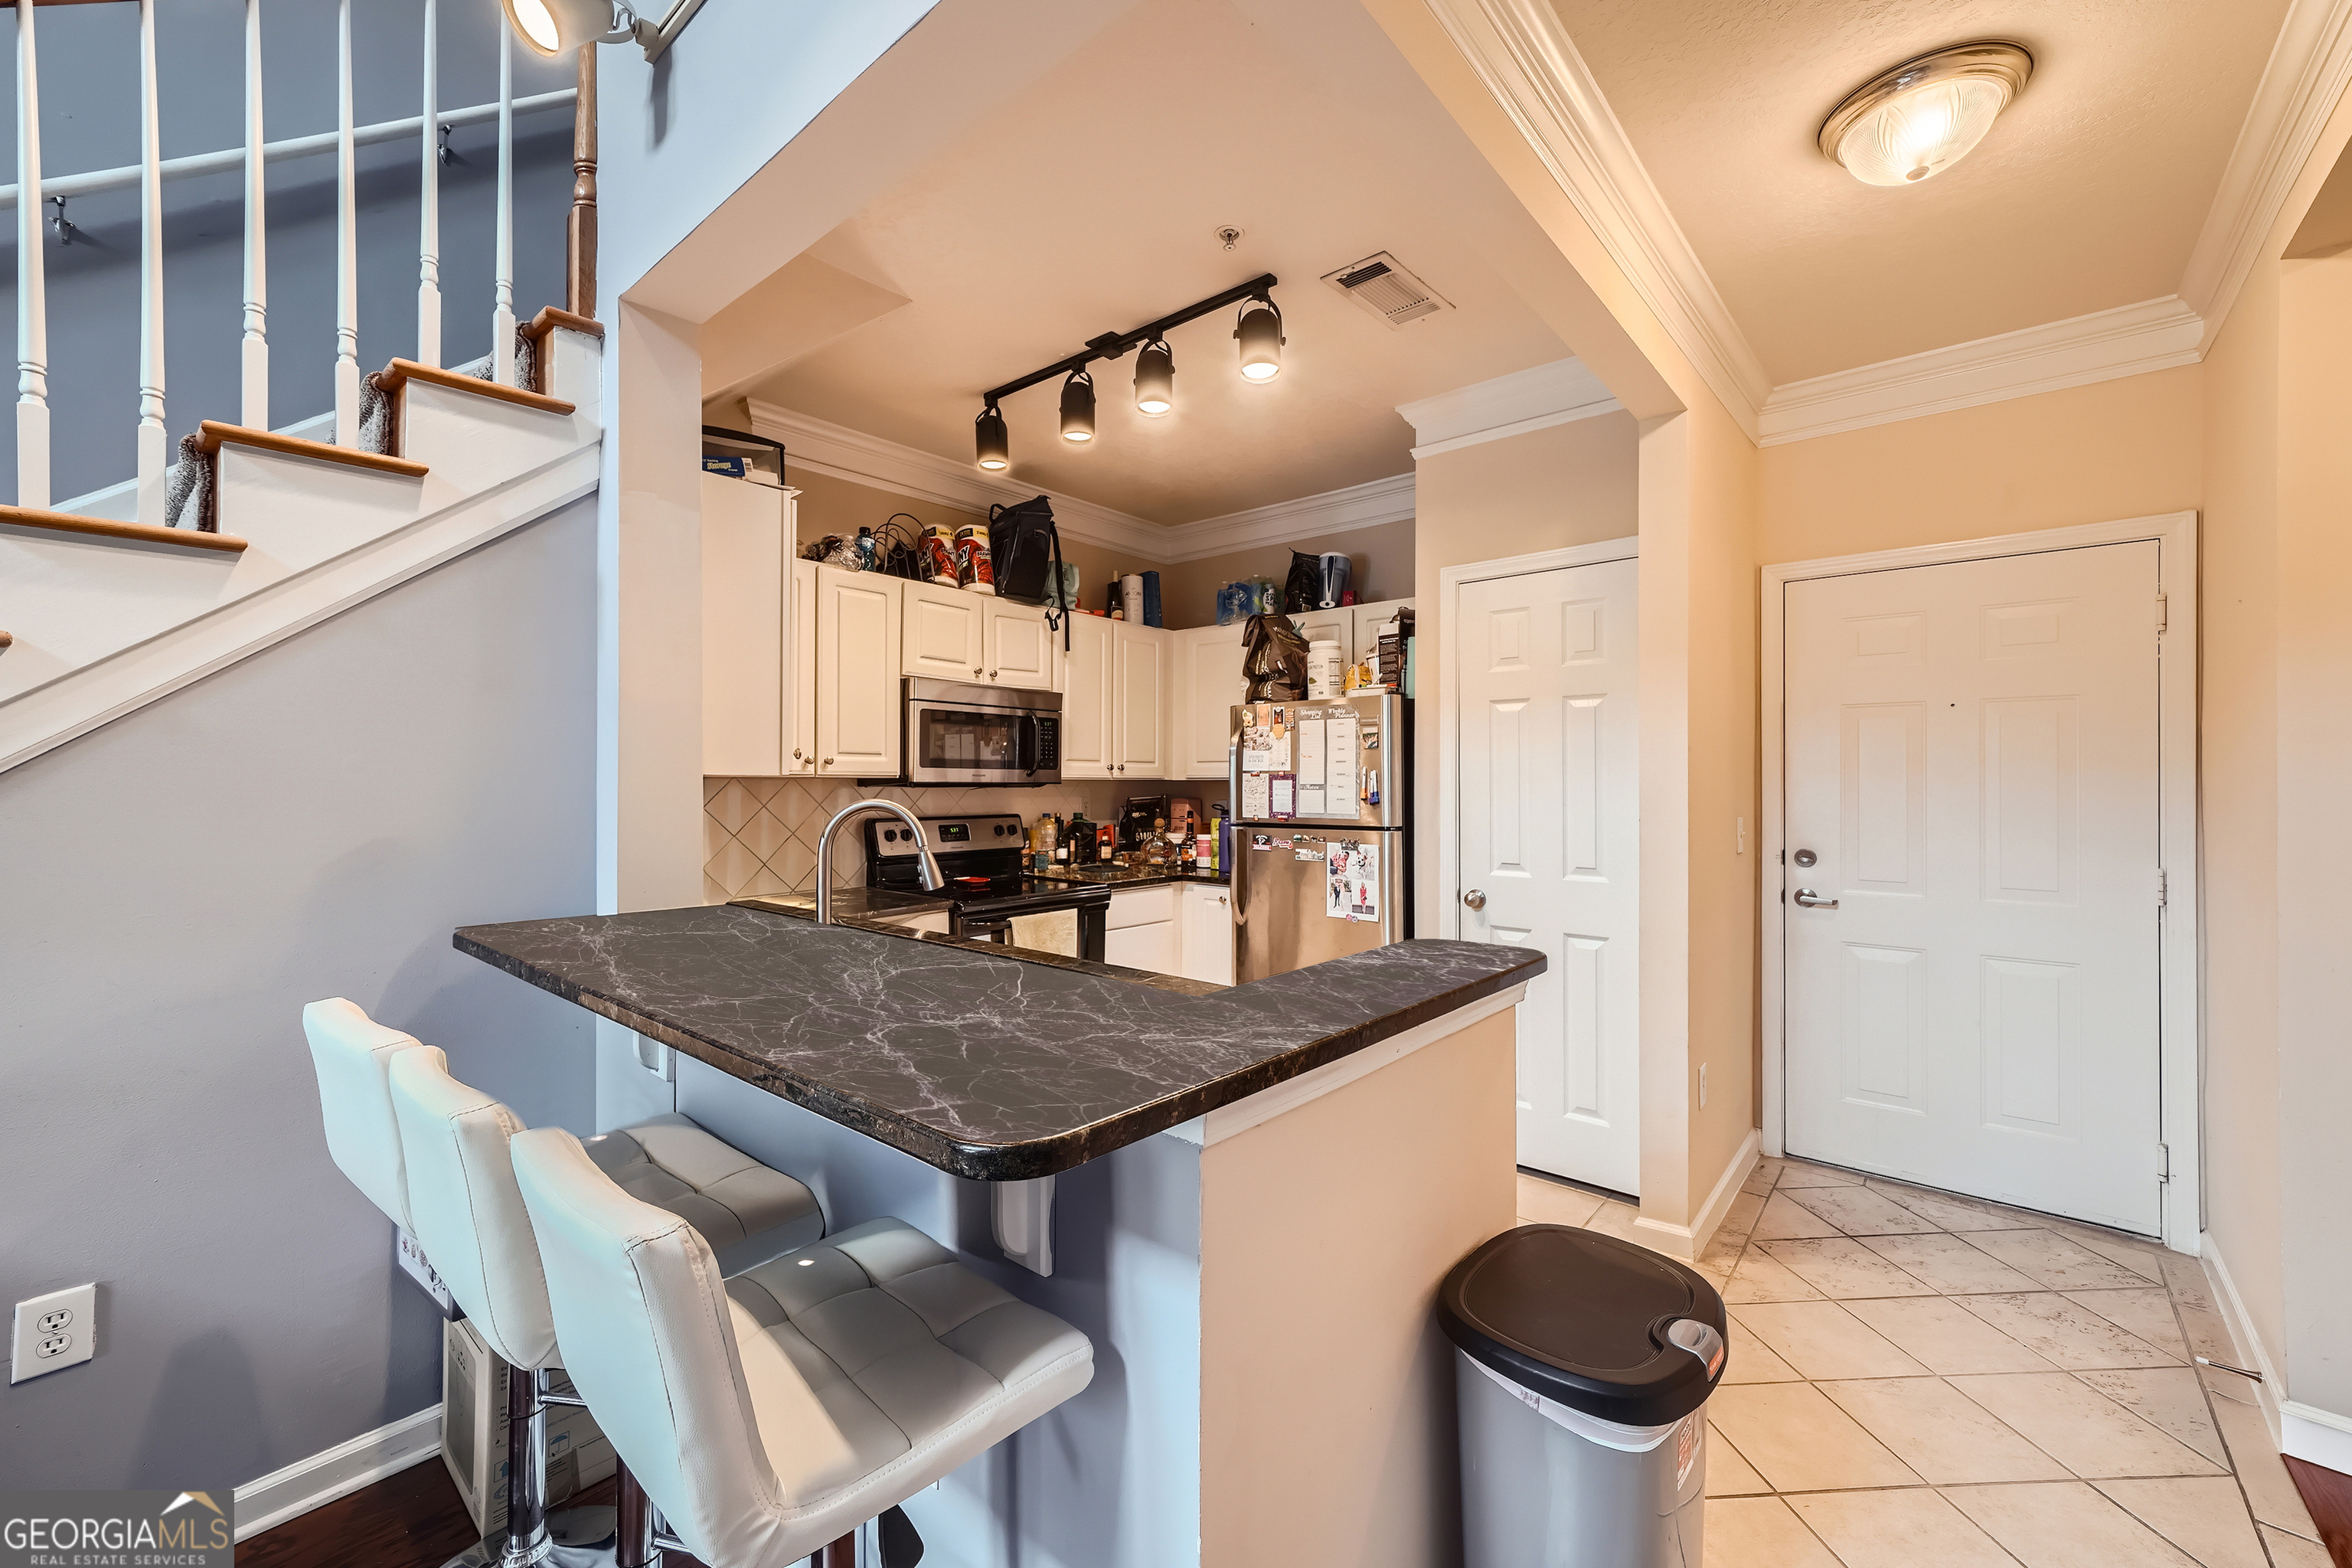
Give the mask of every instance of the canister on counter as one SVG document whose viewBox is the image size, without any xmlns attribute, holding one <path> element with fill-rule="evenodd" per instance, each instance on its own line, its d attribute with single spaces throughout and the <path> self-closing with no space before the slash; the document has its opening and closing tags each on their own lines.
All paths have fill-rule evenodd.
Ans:
<svg viewBox="0 0 2352 1568">
<path fill-rule="evenodd" d="M 966 525 L 957 529 L 954 540 L 955 561 L 959 585 L 977 593 L 992 595 L 996 592 L 992 579 L 992 567 L 987 531 L 982 526 Z"/>
<path fill-rule="evenodd" d="M 960 585 L 953 535 L 946 526 L 933 526 L 923 535 L 921 565 L 924 577 L 933 584 L 951 587 Z"/>
</svg>

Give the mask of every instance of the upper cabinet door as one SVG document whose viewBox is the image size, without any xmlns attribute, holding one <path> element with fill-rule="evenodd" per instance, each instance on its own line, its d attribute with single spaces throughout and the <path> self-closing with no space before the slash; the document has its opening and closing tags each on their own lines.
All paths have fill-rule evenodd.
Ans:
<svg viewBox="0 0 2352 1568">
<path fill-rule="evenodd" d="M 797 559 L 792 563 L 791 595 L 787 614 L 787 647 L 791 650 L 783 685 L 785 755 L 782 771 L 789 774 L 814 774 L 817 767 L 815 722 L 817 670 L 817 563 Z"/>
<path fill-rule="evenodd" d="M 1075 615 L 1069 622 L 1070 647 L 1065 664 L 1062 771 L 1065 778 L 1099 778 L 1112 776 L 1116 681 L 1115 631 L 1119 624 L 1093 615 Z"/>
<path fill-rule="evenodd" d="M 1118 697 L 1114 766 L 1121 777 L 1167 778 L 1166 697 L 1169 683 L 1168 635 L 1162 630 L 1111 622 L 1116 656 Z"/>
<path fill-rule="evenodd" d="M 1352 608 L 1353 646 L 1350 657 L 1352 662 L 1361 663 L 1377 658 L 1379 628 L 1401 610 L 1411 611 L 1415 604 L 1411 597 L 1358 605 Z"/>
<path fill-rule="evenodd" d="M 775 776 L 782 768 L 786 679 L 785 604 L 790 512 L 784 491 L 737 479 L 704 474 L 701 480 L 702 661 L 702 773 L 711 776 Z"/>
<path fill-rule="evenodd" d="M 1178 700 L 1174 717 L 1180 749 L 1176 758 L 1181 777 L 1226 779 L 1230 740 L 1230 708 L 1245 701 L 1247 683 L 1243 672 L 1244 622 L 1224 626 L 1208 626 L 1175 634 L 1180 667 L 1177 675 Z"/>
<path fill-rule="evenodd" d="M 819 566 L 817 574 L 816 738 L 819 773 L 866 778 L 892 777 L 901 772 L 903 707 L 900 698 L 898 658 L 902 631 L 901 580 L 873 573 L 854 573 Z"/>
<path fill-rule="evenodd" d="M 1054 683 L 1054 657 L 1060 640 L 1058 632 L 1048 634 L 1044 609 L 982 597 L 985 629 L 986 681 L 993 685 L 1031 689 L 1052 689 Z"/>
<path fill-rule="evenodd" d="M 1327 640 L 1338 643 L 1341 663 L 1354 662 L 1352 632 L 1354 611 L 1352 607 L 1343 606 L 1335 609 L 1312 611 L 1290 616 L 1291 622 L 1309 643 Z"/>
<path fill-rule="evenodd" d="M 904 584 L 903 668 L 906 675 L 975 682 L 985 680 L 983 609 L 994 603 L 990 597 L 950 587 L 912 582 Z"/>
</svg>

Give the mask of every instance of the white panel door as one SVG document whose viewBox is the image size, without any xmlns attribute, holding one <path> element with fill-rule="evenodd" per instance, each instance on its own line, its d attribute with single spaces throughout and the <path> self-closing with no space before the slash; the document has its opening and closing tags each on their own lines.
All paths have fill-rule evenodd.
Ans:
<svg viewBox="0 0 2352 1568">
<path fill-rule="evenodd" d="M 985 679 L 983 608 L 993 603 L 988 596 L 929 584 L 908 582 L 903 585 L 903 675 L 973 682 Z"/>
<path fill-rule="evenodd" d="M 1638 1194 L 1638 795 L 1636 697 L 1636 562 L 1626 559 L 1465 585 L 1460 601 L 1461 932 L 1464 938 L 1539 948 L 1549 962 L 1518 1009 L 1518 1163 L 1627 1194 Z"/>
<path fill-rule="evenodd" d="M 1167 778 L 1166 695 L 1169 685 L 1168 633 L 1114 621 L 1111 625 L 1117 665 L 1114 768 L 1120 776 L 1138 779 Z"/>
<path fill-rule="evenodd" d="M 817 573 L 818 631 L 815 731 L 819 773 L 861 778 L 893 778 L 901 769 L 903 713 L 897 654 L 901 640 L 901 580 L 874 573 L 852 572 L 820 566 Z"/>
<path fill-rule="evenodd" d="M 1174 634 L 1179 661 L 1175 723 L 1178 733 L 1177 773 L 1184 778 L 1228 778 L 1232 708 L 1245 700 L 1247 683 L 1243 672 L 1244 622 L 1227 626 L 1201 627 Z"/>
<path fill-rule="evenodd" d="M 1098 616 L 1075 615 L 1069 622 L 1070 647 L 1064 662 L 1063 773 L 1065 778 L 1105 778 L 1113 775 L 1114 714 L 1116 704 L 1116 666 L 1114 629 L 1118 624 Z"/>
<path fill-rule="evenodd" d="M 2159 1083 L 2158 544 L 2142 542 L 1789 583 L 1786 587 L 1785 857 L 1787 1145 L 1789 1152 L 2147 1234 L 2160 1231 Z"/>
<path fill-rule="evenodd" d="M 982 596 L 984 607 L 986 680 L 989 684 L 1027 689 L 1052 689 L 1054 682 L 1054 655 L 1058 651 L 1059 633 L 1048 634 L 1044 608 L 1013 604 Z"/>
</svg>

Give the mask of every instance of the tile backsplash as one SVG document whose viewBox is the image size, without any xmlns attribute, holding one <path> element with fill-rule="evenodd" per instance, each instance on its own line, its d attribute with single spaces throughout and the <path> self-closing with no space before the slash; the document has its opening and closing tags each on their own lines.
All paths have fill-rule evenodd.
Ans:
<svg viewBox="0 0 2352 1568">
<path fill-rule="evenodd" d="M 749 894 L 807 892 L 814 887 L 818 836 L 835 811 L 871 795 L 905 804 L 919 816 L 1013 813 L 1030 822 L 1041 814 L 1082 815 L 1097 823 L 1115 821 L 1119 806 L 1131 795 L 1165 793 L 1199 798 L 1205 806 L 1226 797 L 1221 782 L 1203 780 L 1160 783 L 1090 780 L 1030 788 L 863 786 L 854 782 L 824 778 L 742 778 L 709 776 L 704 779 L 704 892 L 707 902 L 717 903 Z M 845 826 L 834 849 L 836 886 L 863 885 L 866 873 L 862 830 L 855 823 Z"/>
</svg>

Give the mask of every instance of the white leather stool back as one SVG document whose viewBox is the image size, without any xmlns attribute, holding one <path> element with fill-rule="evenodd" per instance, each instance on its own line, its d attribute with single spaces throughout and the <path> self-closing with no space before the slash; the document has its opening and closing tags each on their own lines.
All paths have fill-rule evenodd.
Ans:
<svg viewBox="0 0 2352 1568">
<path fill-rule="evenodd" d="M 686 1220 L 624 1194 L 589 1158 L 574 1137 L 559 1128 L 520 1133 L 510 1144 L 517 1176 L 539 1240 L 568 1373 L 633 1474 L 680 1537 L 713 1564 L 775 1561 L 776 1510 L 801 1500 L 785 1494 L 767 1457 L 730 1317 L 736 1311 L 709 1247 Z M 808 1472 L 834 1482 L 857 1468 L 849 1444 L 792 1364 L 777 1352 L 750 1371 L 762 1382 L 762 1405 L 782 1404 L 771 1435 L 806 1453 Z"/>
<path fill-rule="evenodd" d="M 346 1176 L 398 1226 L 411 1229 L 403 1155 L 386 1075 L 392 1060 L 404 1052 L 425 1048 L 414 1037 L 375 1023 L 355 1004 L 339 997 L 307 1004 L 302 1017 L 317 1075 L 326 1137 L 331 1155 Z"/>
<path fill-rule="evenodd" d="M 556 1364 L 556 1338 L 538 1247 L 516 1180 L 508 1142 L 524 1125 L 502 1102 L 452 1078 L 441 1049 L 426 1047 L 397 1055 L 389 1068 L 390 1092 L 404 1151 L 412 1231 L 455 1299 L 493 1351 L 515 1366 L 534 1371 Z"/>
</svg>

